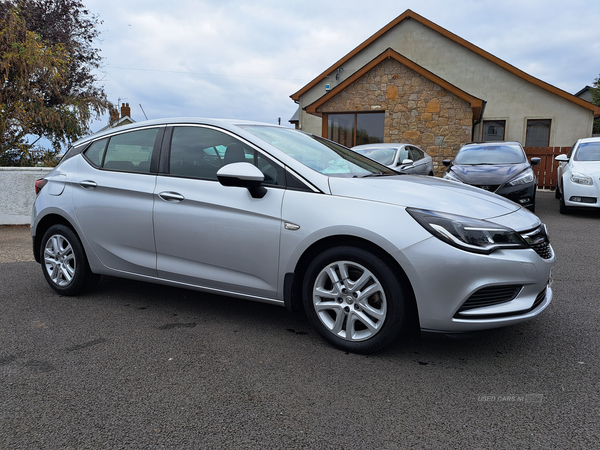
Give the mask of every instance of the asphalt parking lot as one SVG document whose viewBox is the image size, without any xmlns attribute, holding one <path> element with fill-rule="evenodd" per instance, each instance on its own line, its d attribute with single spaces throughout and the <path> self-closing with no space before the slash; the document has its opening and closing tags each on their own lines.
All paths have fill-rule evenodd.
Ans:
<svg viewBox="0 0 600 450">
<path fill-rule="evenodd" d="M 416 337 L 399 343 L 379 354 L 367 356 L 347 354 L 328 346 L 302 318 L 291 315 L 283 308 L 178 289 L 105 277 L 93 292 L 77 298 L 58 297 L 47 285 L 31 254 L 28 228 L 0 227 L 0 449 L 282 448 L 367 449 L 426 448 L 447 449 L 468 448 L 598 448 L 600 437 L 600 318 L 599 295 L 600 213 L 583 212 L 561 217 L 554 194 L 539 192 L 537 213 L 546 224 L 559 262 L 553 272 L 554 301 L 542 315 L 531 322 L 462 339 L 428 339 Z"/>
</svg>

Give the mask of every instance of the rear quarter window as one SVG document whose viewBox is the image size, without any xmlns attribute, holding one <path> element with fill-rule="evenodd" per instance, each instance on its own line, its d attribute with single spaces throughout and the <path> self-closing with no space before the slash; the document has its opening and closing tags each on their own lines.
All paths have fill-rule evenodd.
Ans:
<svg viewBox="0 0 600 450">
<path fill-rule="evenodd" d="M 102 167 L 102 163 L 105 154 L 106 146 L 108 139 L 102 139 L 94 142 L 85 150 L 84 154 L 87 160 L 95 166 L 98 167 Z"/>
</svg>

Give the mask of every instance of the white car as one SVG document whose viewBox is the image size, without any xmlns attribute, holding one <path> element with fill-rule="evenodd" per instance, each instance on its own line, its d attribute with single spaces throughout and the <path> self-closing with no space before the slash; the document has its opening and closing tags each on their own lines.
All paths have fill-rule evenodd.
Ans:
<svg viewBox="0 0 600 450">
<path fill-rule="evenodd" d="M 555 160 L 560 162 L 557 174 L 557 185 L 555 193 L 556 197 L 560 199 L 560 212 L 564 214 L 569 212 L 574 207 L 584 207 L 599 208 L 600 188 L 600 138 L 585 138 L 577 141 L 568 154 L 556 155 Z"/>
<path fill-rule="evenodd" d="M 433 176 L 433 165 L 432 158 L 422 150 L 414 145 L 398 143 L 378 143 L 374 144 L 366 144 L 353 147 L 352 150 L 361 154 L 399 172 L 417 175 L 428 175 Z"/>
</svg>

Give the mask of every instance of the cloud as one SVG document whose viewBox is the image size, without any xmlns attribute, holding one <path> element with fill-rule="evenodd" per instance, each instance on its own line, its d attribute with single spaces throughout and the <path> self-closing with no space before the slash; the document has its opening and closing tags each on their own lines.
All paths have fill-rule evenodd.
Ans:
<svg viewBox="0 0 600 450">
<path fill-rule="evenodd" d="M 117 103 L 120 99 L 130 103 L 134 120 L 144 120 L 140 103 L 150 118 L 186 116 L 244 118 L 276 123 L 279 116 L 286 125 L 298 106 L 288 97 L 408 8 L 524 71 L 560 88 L 572 93 L 591 83 L 600 71 L 600 27 L 595 23 L 600 15 L 600 3 L 582 0 L 516 1 L 465 0 L 449 2 L 445 1 L 423 0 L 416 4 L 395 0 L 366 3 L 353 1 L 337 5 L 311 0 L 296 2 L 269 0 L 242 1 L 234 0 L 211 1 L 181 0 L 174 2 L 131 0 L 127 2 L 88 0 L 85 5 L 102 19 L 100 47 L 105 66 L 99 76 L 111 101 Z"/>
</svg>

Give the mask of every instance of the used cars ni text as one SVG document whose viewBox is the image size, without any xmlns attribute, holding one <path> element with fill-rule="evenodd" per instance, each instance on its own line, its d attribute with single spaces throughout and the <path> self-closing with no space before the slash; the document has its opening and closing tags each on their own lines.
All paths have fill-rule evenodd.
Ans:
<svg viewBox="0 0 600 450">
<path fill-rule="evenodd" d="M 556 198 L 560 198 L 560 213 L 566 214 L 574 207 L 599 208 L 600 188 L 600 138 L 595 138 L 587 138 L 578 140 L 567 155 L 559 155 L 554 158 L 560 162 L 557 171 L 557 184 L 555 192 Z"/>
<path fill-rule="evenodd" d="M 535 197 L 537 186 L 537 178 L 531 167 L 540 163 L 541 159 L 536 157 L 529 162 L 522 146 L 517 142 L 485 142 L 483 143 L 472 143 L 462 146 L 453 161 L 449 159 L 443 160 L 443 164 L 449 167 L 444 175 L 445 179 L 469 184 L 505 197 L 535 212 Z"/>
<path fill-rule="evenodd" d="M 33 251 L 50 286 L 61 295 L 76 295 L 92 287 L 101 274 L 170 285 L 285 306 L 294 311 L 304 311 L 319 334 L 330 343 L 347 351 L 365 353 L 378 351 L 415 324 L 425 331 L 448 333 L 468 332 L 520 323 L 538 315 L 552 300 L 550 281 L 555 257 L 544 226 L 534 214 L 503 198 L 473 187 L 432 177 L 403 175 L 326 139 L 288 128 L 246 121 L 190 119 L 171 119 L 138 123 L 97 134 L 76 142 L 53 171 L 36 183 L 37 196 L 32 212 Z"/>
<path fill-rule="evenodd" d="M 422 150 L 414 145 L 397 143 L 375 143 L 373 144 L 366 144 L 352 147 L 353 150 L 399 172 L 417 175 L 428 175 L 433 176 L 433 165 L 432 158 Z"/>
</svg>

